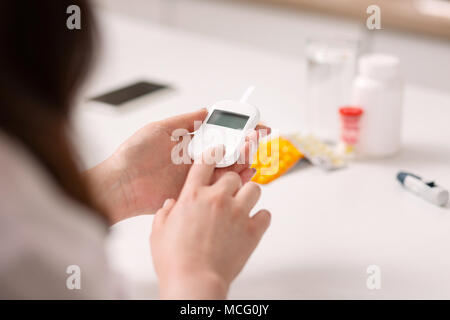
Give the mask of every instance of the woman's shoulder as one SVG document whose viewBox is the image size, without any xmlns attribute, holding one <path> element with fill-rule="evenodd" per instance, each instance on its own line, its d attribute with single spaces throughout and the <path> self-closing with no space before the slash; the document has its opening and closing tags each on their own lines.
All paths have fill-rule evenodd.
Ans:
<svg viewBox="0 0 450 320">
<path fill-rule="evenodd" d="M 17 216 L 26 220 L 47 219 L 51 220 L 55 223 L 62 223 L 71 225 L 76 228 L 82 225 L 93 225 L 95 230 L 104 230 L 103 224 L 97 216 L 84 207 L 67 197 L 59 188 L 50 176 L 38 162 L 34 157 L 21 143 L 6 135 L 0 132 L 0 182 L 1 216 L 9 213 L 14 212 Z"/>
<path fill-rule="evenodd" d="M 56 298 L 109 297 L 115 290 L 108 291 L 113 283 L 109 285 L 110 277 L 105 248 L 106 229 L 100 219 L 85 208 L 66 197 L 30 153 L 19 143 L 1 133 L 0 135 L 0 282 L 3 283 L 0 298 Z M 74 265 L 79 267 L 83 275 L 83 290 L 68 290 L 66 286 L 68 268 Z"/>
</svg>

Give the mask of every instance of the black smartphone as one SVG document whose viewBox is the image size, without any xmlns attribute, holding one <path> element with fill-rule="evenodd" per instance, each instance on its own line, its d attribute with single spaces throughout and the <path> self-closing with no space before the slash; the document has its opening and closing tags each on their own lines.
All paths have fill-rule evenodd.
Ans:
<svg viewBox="0 0 450 320">
<path fill-rule="evenodd" d="M 124 87 L 92 98 L 89 100 L 97 101 L 105 103 L 116 106 L 119 106 L 130 101 L 145 95 L 169 88 L 168 86 L 163 84 L 153 83 L 145 81 L 140 81 Z"/>
</svg>

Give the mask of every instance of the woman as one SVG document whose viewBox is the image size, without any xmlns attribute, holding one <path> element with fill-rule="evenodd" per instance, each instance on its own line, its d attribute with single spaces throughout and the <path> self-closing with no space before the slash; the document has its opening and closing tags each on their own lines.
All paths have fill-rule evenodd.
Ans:
<svg viewBox="0 0 450 320">
<path fill-rule="evenodd" d="M 93 17 L 87 1 L 27 1 L 27 8 L 22 7 L 19 1 L 2 1 L 0 5 L 0 64 L 2 75 L 0 81 L 0 298 L 126 298 L 124 287 L 110 271 L 106 258 L 104 244 L 108 225 L 136 215 L 156 213 L 150 238 L 153 261 L 159 279 L 160 297 L 170 299 L 225 299 L 230 284 L 242 268 L 270 223 L 270 213 L 263 209 L 250 218 L 249 213 L 261 195 L 259 187 L 249 181 L 254 172 L 247 164 L 236 164 L 227 169 L 217 169 L 210 162 L 176 165 L 170 160 L 170 153 L 175 143 L 170 138 L 171 131 L 180 128 L 192 130 L 194 120 L 204 120 L 207 111 L 202 110 L 149 124 L 133 135 L 107 160 L 80 175 L 68 136 L 70 109 L 92 61 L 95 38 Z M 74 3 L 80 7 L 82 15 L 81 30 L 67 30 L 66 25 L 66 8 Z M 76 290 L 69 284 L 67 272 L 74 264 L 81 270 L 81 290 Z"/>
</svg>

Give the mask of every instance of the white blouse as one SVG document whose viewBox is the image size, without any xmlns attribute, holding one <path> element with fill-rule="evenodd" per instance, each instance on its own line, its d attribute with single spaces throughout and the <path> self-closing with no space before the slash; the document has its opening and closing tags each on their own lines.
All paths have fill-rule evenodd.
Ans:
<svg viewBox="0 0 450 320">
<path fill-rule="evenodd" d="M 98 299 L 125 298 L 120 282 L 109 268 L 105 248 L 106 235 L 108 231 L 98 216 L 67 197 L 55 184 L 33 156 L 20 144 L 4 134 L 0 133 L 0 299 Z"/>
</svg>

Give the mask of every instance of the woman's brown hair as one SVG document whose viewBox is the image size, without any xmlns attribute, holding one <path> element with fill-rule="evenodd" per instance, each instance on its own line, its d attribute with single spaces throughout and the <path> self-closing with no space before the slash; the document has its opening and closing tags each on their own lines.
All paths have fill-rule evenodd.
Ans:
<svg viewBox="0 0 450 320">
<path fill-rule="evenodd" d="M 88 2 L 81 0 L 43 0 L 35 1 L 1 0 L 0 8 L 0 129 L 26 146 L 51 175 L 55 181 L 68 196 L 94 209 L 94 205 L 90 198 L 86 186 L 80 176 L 66 130 L 68 125 L 71 107 L 92 63 L 95 38 L 95 29 L 93 15 Z M 70 30 L 65 24 L 70 15 L 66 11 L 70 5 L 77 5 L 80 9 L 81 29 Z"/>
</svg>

